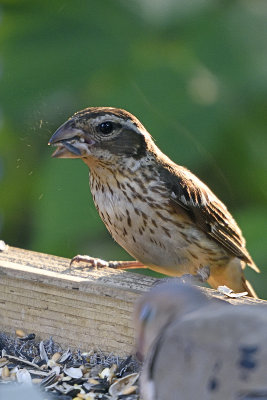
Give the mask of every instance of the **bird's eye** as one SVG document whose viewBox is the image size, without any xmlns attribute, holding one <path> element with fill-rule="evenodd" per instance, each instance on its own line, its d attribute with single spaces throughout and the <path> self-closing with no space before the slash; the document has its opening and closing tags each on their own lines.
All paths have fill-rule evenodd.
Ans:
<svg viewBox="0 0 267 400">
<path fill-rule="evenodd" d="M 110 134 L 113 130 L 113 126 L 112 122 L 108 121 L 101 123 L 99 126 L 100 131 L 104 134 Z"/>
</svg>

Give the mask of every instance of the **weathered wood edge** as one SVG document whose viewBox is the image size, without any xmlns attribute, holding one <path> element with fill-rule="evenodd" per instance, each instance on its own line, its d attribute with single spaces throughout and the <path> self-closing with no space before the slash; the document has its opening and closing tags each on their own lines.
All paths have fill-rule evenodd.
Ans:
<svg viewBox="0 0 267 400">
<path fill-rule="evenodd" d="M 156 282 L 155 278 L 125 271 L 119 271 L 107 269 L 98 270 L 74 268 L 69 268 L 69 259 L 11 247 L 0 253 L 0 331 L 13 332 L 19 328 L 36 333 L 40 338 L 45 339 L 51 336 L 63 346 L 84 349 L 100 348 L 102 351 L 113 352 L 121 357 L 133 351 L 134 329 L 132 322 L 132 312 L 135 301 L 144 292 L 150 289 Z M 202 288 L 210 296 L 220 298 L 235 304 L 267 304 L 267 302 L 248 298 L 234 299 L 227 298 L 214 290 Z"/>
<path fill-rule="evenodd" d="M 28 333 L 33 332 L 43 339 L 49 338 L 52 334 L 53 339 L 65 347 L 79 348 L 83 350 L 98 348 L 105 352 L 113 352 L 119 356 L 129 355 L 133 351 L 134 331 L 132 323 L 132 312 L 134 303 L 140 294 L 149 289 L 154 283 L 156 279 L 149 277 L 127 272 L 106 269 L 98 270 L 74 268 L 69 268 L 70 259 L 68 259 L 11 247 L 0 253 L 0 331 L 13 332 L 20 327 Z"/>
</svg>

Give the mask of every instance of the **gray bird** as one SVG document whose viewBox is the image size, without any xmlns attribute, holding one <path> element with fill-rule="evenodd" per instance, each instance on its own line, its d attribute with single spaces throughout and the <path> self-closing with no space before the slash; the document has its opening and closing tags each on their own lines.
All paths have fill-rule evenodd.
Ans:
<svg viewBox="0 0 267 400">
<path fill-rule="evenodd" d="M 261 396 L 267 393 L 267 307 L 263 305 L 232 305 L 221 300 L 208 298 L 201 290 L 195 287 L 175 282 L 159 285 L 143 296 L 137 305 L 135 313 L 135 321 L 137 329 L 137 354 L 145 359 L 141 379 L 141 392 L 144 400 L 228 400 L 266 398 Z"/>
</svg>

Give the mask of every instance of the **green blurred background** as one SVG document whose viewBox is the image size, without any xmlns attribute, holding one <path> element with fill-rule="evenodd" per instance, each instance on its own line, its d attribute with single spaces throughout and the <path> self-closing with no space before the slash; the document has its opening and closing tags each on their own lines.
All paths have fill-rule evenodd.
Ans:
<svg viewBox="0 0 267 400">
<path fill-rule="evenodd" d="M 128 255 L 110 237 L 94 208 L 88 185 L 88 169 L 80 160 L 51 159 L 47 142 L 54 130 L 77 110 L 90 106 L 111 106 L 124 108 L 136 115 L 153 135 L 159 147 L 178 163 L 186 166 L 206 182 L 227 205 L 240 225 L 247 240 L 249 250 L 263 274 L 247 273 L 260 295 L 267 298 L 267 250 L 266 245 L 267 203 L 267 142 L 266 138 L 267 108 L 267 2 L 263 0 L 216 1 L 212 0 L 110 0 L 43 1 L 2 0 L 0 8 L 0 180 L 1 187 L 0 208 L 0 235 L 9 245 L 70 257 L 80 253 L 108 259 L 129 259 Z"/>
</svg>

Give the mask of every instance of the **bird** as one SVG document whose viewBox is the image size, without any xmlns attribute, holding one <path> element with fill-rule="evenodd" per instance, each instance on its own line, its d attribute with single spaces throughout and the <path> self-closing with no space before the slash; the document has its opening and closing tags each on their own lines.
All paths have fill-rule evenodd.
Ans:
<svg viewBox="0 0 267 400">
<path fill-rule="evenodd" d="M 175 278 L 169 282 L 157 285 L 139 299 L 135 307 L 134 320 L 134 325 L 136 329 L 136 346 L 138 359 L 143 360 L 143 365 L 140 380 L 141 395 L 144 400 L 215 400 L 267 399 L 267 381 L 266 377 L 267 363 L 266 333 L 267 329 L 267 305 L 253 304 L 233 305 L 223 300 L 210 297 L 200 287 L 179 283 Z"/>
<path fill-rule="evenodd" d="M 246 242 L 239 227 L 226 207 L 202 181 L 186 168 L 175 163 L 158 148 L 151 135 L 134 115 L 125 110 L 111 107 L 90 107 L 77 112 L 58 128 L 47 144 L 57 147 L 51 157 L 81 159 L 90 169 L 90 188 L 95 206 L 106 227 L 116 242 L 126 250 L 135 260 L 129 261 L 106 261 L 88 256 L 76 255 L 70 263 L 84 261 L 97 268 L 106 267 L 121 269 L 138 268 L 147 268 L 171 276 L 180 276 L 184 274 L 196 274 L 199 268 L 206 267 L 210 268 L 210 275 L 207 282 L 214 288 L 224 284 L 236 292 L 247 292 L 249 296 L 257 297 L 253 288 L 246 278 L 243 271 L 246 265 L 259 272 L 257 267 L 246 248 Z"/>
<path fill-rule="evenodd" d="M 22 381 L 18 384 L 17 382 L 7 381 L 7 384 L 0 384 L 0 399 L 19 400 L 17 399 L 24 400 L 30 400 L 28 399 L 40 400 L 51 399 L 52 397 L 43 391 L 36 387 L 38 385 L 33 385 L 31 381 L 31 376 L 27 369 L 18 369 L 18 367 L 14 367 L 19 371 L 24 371 L 28 372 L 30 381 L 28 382 Z"/>
</svg>

